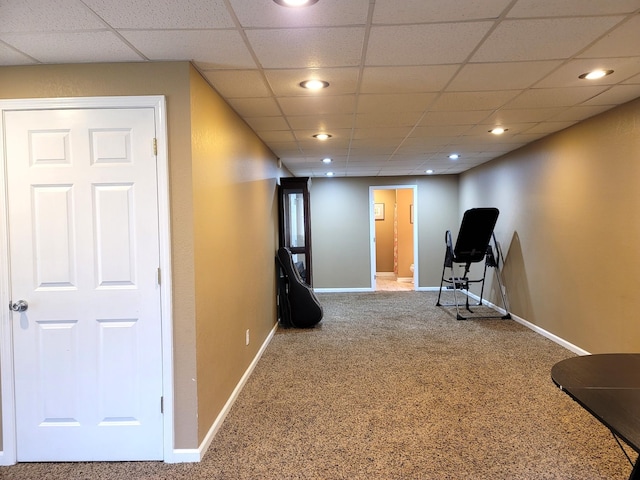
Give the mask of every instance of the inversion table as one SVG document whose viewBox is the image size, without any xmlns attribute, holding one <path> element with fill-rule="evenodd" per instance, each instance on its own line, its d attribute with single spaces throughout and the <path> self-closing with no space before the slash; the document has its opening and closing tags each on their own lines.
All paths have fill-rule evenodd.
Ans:
<svg viewBox="0 0 640 480">
<path fill-rule="evenodd" d="M 503 259 L 499 245 L 496 240 L 493 232 L 499 213 L 498 208 L 473 208 L 465 212 L 455 246 L 453 247 L 451 231 L 447 231 L 445 235 L 446 250 L 440 288 L 436 306 L 456 306 L 456 319 L 461 320 L 468 318 L 461 315 L 457 292 L 465 294 L 465 302 L 464 307 L 468 312 L 473 313 L 469 302 L 470 284 L 477 283 L 481 285 L 479 302 L 473 305 L 482 305 L 487 268 L 492 267 L 495 272 L 503 308 L 505 313 L 500 315 L 482 316 L 475 315 L 474 318 L 500 318 L 507 319 L 511 318 L 500 273 L 500 263 Z M 469 279 L 471 264 L 485 261 L 483 276 L 477 279 Z M 443 288 L 454 290 L 454 304 L 440 304 L 441 297 Z M 464 272 L 461 276 L 455 274 L 455 265 L 464 265 Z M 497 256 L 496 256 L 491 245 L 492 239 Z M 450 275 L 446 274 L 448 268 Z"/>
</svg>

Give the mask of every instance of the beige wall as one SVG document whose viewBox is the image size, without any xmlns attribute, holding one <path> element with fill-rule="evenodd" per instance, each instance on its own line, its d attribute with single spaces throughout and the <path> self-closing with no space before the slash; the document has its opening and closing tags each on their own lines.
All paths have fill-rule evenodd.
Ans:
<svg viewBox="0 0 640 480">
<path fill-rule="evenodd" d="M 419 278 L 419 287 L 439 286 L 444 256 L 444 231 L 458 227 L 458 176 L 445 175 L 440 176 L 381 177 L 348 177 L 314 178 L 311 190 L 311 204 L 313 224 L 312 235 L 314 262 L 314 288 L 358 289 L 371 287 L 371 271 L 369 187 L 417 185 L 417 199 L 414 199 L 418 222 Z"/>
<path fill-rule="evenodd" d="M 256 137 L 201 79 L 188 62 L 51 65 L 0 68 L 0 98 L 31 98 L 97 96 L 165 95 L 167 100 L 168 141 L 169 149 L 173 287 L 175 414 L 175 448 L 187 449 L 198 447 L 217 412 L 229 395 L 230 385 L 235 384 L 266 336 L 266 331 L 275 324 L 274 289 L 274 256 L 277 227 L 275 220 L 275 160 Z M 244 331 L 251 328 L 251 345 L 244 347 Z M 239 297 L 242 290 L 251 301 Z M 242 286 L 234 283 L 241 278 Z"/>
<path fill-rule="evenodd" d="M 198 411 L 198 440 L 201 442 L 276 322 L 275 264 L 277 213 L 276 178 L 278 174 L 275 158 L 257 138 L 249 128 L 208 85 L 194 69 L 191 84 L 193 171 L 196 328 Z M 250 329 L 250 345 L 245 346 L 245 331 Z"/>
<path fill-rule="evenodd" d="M 640 197 L 640 100 L 636 100 L 567 129 L 462 175 L 460 189 L 460 211 L 476 206 L 497 206 L 501 211 L 496 230 L 497 238 L 503 243 L 506 256 L 505 279 L 512 310 L 517 315 L 592 353 L 640 351 L 640 276 L 640 254 L 638 249 Z"/>
</svg>

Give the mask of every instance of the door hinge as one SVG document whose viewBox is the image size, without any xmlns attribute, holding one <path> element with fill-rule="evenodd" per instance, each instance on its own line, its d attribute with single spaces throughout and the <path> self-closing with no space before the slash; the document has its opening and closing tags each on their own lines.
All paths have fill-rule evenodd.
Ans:
<svg viewBox="0 0 640 480">
<path fill-rule="evenodd" d="M 153 152 L 154 156 L 157 156 L 157 139 L 155 138 L 153 138 Z"/>
<path fill-rule="evenodd" d="M 157 284 L 160 285 L 161 285 L 161 270 L 158 266 L 157 271 Z"/>
<path fill-rule="evenodd" d="M 162 415 L 164 412 L 164 398 L 165 397 L 161 396 L 160 401 L 160 408 Z"/>
</svg>

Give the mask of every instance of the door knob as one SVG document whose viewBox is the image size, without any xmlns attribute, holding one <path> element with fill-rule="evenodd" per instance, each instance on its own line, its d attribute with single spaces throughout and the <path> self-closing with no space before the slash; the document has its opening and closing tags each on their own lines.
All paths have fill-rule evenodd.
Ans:
<svg viewBox="0 0 640 480">
<path fill-rule="evenodd" d="M 9 306 L 10 309 L 15 312 L 23 312 L 27 310 L 28 309 L 28 305 L 27 301 L 24 300 L 20 300 L 14 303 L 10 301 Z"/>
</svg>

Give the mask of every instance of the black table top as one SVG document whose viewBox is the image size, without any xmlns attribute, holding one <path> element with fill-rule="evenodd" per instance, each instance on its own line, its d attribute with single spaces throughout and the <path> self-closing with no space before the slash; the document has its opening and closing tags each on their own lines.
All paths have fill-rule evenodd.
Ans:
<svg viewBox="0 0 640 480">
<path fill-rule="evenodd" d="M 576 401 L 635 450 L 640 453 L 640 354 L 597 354 L 570 358 L 557 363 L 552 367 L 551 374 L 554 383 L 567 393 Z"/>
</svg>

